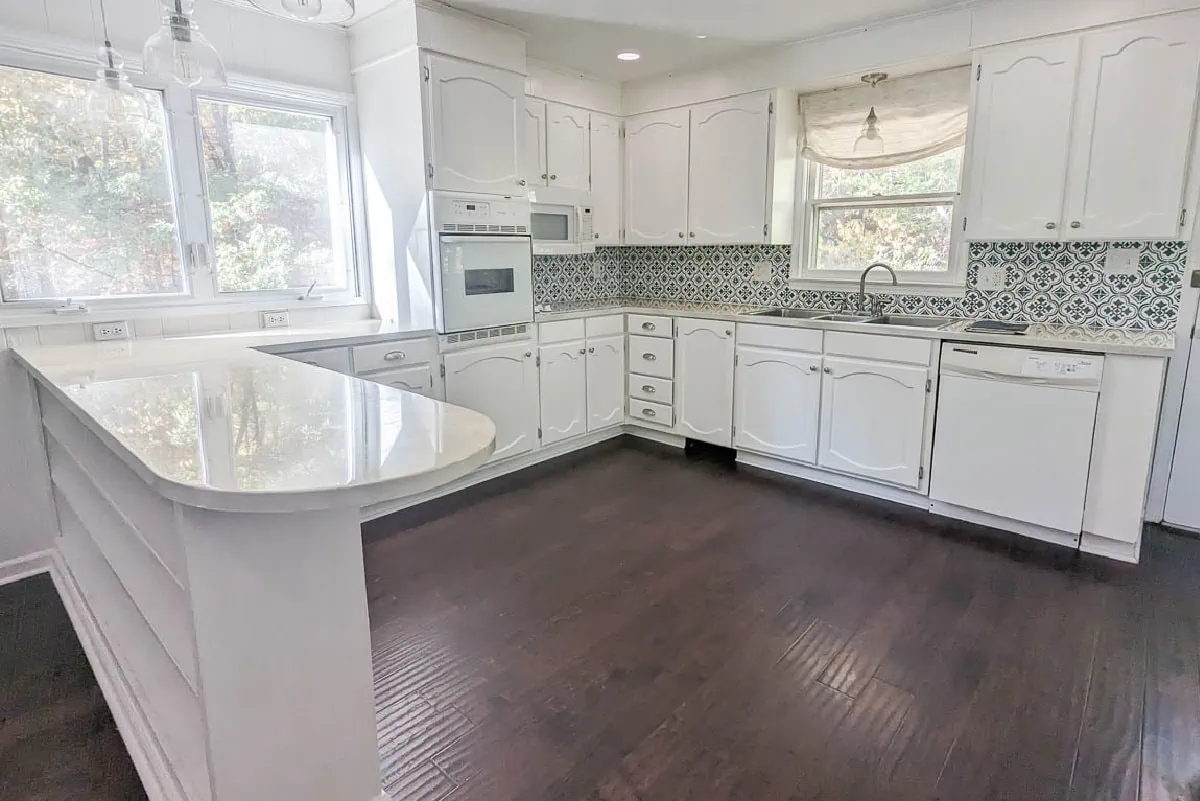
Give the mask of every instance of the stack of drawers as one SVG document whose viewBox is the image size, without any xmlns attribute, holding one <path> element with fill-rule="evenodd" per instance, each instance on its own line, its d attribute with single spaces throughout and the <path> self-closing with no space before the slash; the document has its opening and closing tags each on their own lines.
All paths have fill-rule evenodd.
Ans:
<svg viewBox="0 0 1200 801">
<path fill-rule="evenodd" d="M 662 316 L 632 315 L 628 316 L 629 347 L 628 368 L 628 412 L 631 423 L 646 424 L 656 427 L 673 428 L 675 421 L 674 327 L 672 318 Z"/>
</svg>

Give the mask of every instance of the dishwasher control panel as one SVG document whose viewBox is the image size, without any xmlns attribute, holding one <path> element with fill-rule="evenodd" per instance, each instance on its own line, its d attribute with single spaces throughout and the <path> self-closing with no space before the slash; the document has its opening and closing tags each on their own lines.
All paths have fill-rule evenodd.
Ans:
<svg viewBox="0 0 1200 801">
<path fill-rule="evenodd" d="M 1021 376 L 1027 378 L 1095 380 L 1099 378 L 1100 365 L 1102 361 L 1094 358 L 1056 354 L 1031 353 L 1026 356 L 1021 369 Z"/>
<path fill-rule="evenodd" d="M 1057 386 L 1074 389 L 1098 390 L 1102 378 L 1104 355 L 1039 350 L 1019 347 L 980 345 L 969 343 L 946 342 L 942 350 L 941 373 L 944 377 L 953 375 L 996 381 Z"/>
</svg>

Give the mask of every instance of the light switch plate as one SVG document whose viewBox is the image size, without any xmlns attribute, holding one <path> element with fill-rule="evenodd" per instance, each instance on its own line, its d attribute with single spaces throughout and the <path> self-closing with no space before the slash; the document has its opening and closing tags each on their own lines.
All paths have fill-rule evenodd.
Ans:
<svg viewBox="0 0 1200 801">
<path fill-rule="evenodd" d="M 772 277 L 772 264 L 767 261 L 762 261 L 755 264 L 753 270 L 753 280 L 757 282 L 769 282 Z"/>
<path fill-rule="evenodd" d="M 976 288 L 981 291 L 1000 291 L 1007 288 L 1007 276 L 1006 267 L 1002 264 L 987 264 L 979 266 Z"/>
<path fill-rule="evenodd" d="M 1138 271 L 1141 252 L 1140 248 L 1109 247 L 1106 252 L 1103 271 L 1105 275 L 1136 275 Z"/>
</svg>

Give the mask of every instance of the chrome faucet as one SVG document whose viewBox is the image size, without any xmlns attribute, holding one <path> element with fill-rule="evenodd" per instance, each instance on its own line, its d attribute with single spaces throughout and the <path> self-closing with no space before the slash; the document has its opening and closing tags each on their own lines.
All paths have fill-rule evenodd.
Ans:
<svg viewBox="0 0 1200 801">
<path fill-rule="evenodd" d="M 860 280 L 860 289 L 858 297 L 859 308 L 861 312 L 867 313 L 871 311 L 868 305 L 868 301 L 866 293 L 866 283 L 868 275 L 874 268 L 881 267 L 887 270 L 891 276 L 893 286 L 898 286 L 898 280 L 895 272 L 893 268 L 887 264 L 882 262 L 875 262 L 870 265 L 862 272 Z"/>
</svg>

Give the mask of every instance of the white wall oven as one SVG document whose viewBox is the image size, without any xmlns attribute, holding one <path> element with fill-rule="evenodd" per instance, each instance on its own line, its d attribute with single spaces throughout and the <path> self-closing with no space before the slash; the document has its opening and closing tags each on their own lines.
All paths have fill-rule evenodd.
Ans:
<svg viewBox="0 0 1200 801">
<path fill-rule="evenodd" d="M 430 201 L 434 255 L 435 324 L 440 333 L 450 333 L 518 323 L 528 323 L 533 321 L 532 260 L 530 229 L 530 205 L 527 199 L 473 196 L 459 193 L 432 192 Z"/>
</svg>

